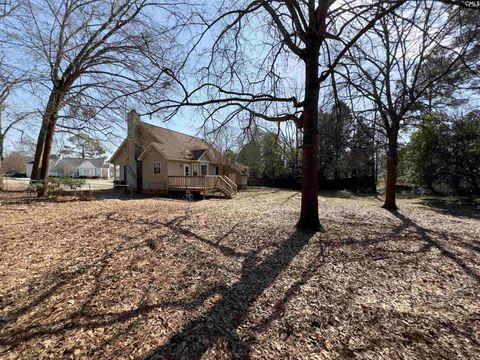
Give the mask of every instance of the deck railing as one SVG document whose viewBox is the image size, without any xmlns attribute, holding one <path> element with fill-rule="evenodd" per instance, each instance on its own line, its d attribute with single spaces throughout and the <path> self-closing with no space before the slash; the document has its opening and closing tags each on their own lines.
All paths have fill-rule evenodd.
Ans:
<svg viewBox="0 0 480 360">
<path fill-rule="evenodd" d="M 221 175 L 223 176 L 219 176 L 226 182 L 227 182 L 234 191 L 236 194 L 238 190 L 238 187 L 236 183 L 227 176 L 225 175 Z"/>
<path fill-rule="evenodd" d="M 199 190 L 209 190 L 222 188 L 227 190 L 235 194 L 237 193 L 237 185 L 230 179 L 226 176 L 216 175 L 208 175 L 204 176 L 168 176 L 168 188 L 172 189 Z"/>
<path fill-rule="evenodd" d="M 200 188 L 210 185 L 206 183 L 208 182 L 204 176 L 168 176 L 168 186 L 174 188 Z"/>
</svg>

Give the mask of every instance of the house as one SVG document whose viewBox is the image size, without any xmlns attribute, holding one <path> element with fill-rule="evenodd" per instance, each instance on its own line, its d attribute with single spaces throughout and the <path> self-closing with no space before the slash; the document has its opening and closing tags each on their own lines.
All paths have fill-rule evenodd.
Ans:
<svg viewBox="0 0 480 360">
<path fill-rule="evenodd" d="M 115 184 L 127 187 L 132 190 L 147 192 L 161 192 L 184 191 L 197 192 L 206 195 L 221 193 L 228 197 L 233 196 L 238 189 L 247 188 L 248 167 L 238 163 L 228 163 L 222 160 L 222 156 L 211 144 L 200 138 L 164 128 L 141 122 L 137 113 L 133 110 L 127 115 L 128 129 L 127 137 L 109 160 L 115 167 Z"/>
<path fill-rule="evenodd" d="M 110 179 L 113 178 L 114 166 L 106 162 L 104 158 L 94 158 L 90 159 L 76 158 L 62 157 L 62 155 L 51 155 L 49 163 L 49 176 L 71 176 L 75 177 L 98 178 Z M 33 161 L 29 161 L 26 165 L 26 170 L 27 178 L 31 176 Z"/>
</svg>

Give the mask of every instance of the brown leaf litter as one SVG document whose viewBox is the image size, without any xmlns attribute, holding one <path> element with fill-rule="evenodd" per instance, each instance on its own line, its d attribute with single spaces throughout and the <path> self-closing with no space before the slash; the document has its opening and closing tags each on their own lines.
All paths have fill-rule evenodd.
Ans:
<svg viewBox="0 0 480 360">
<path fill-rule="evenodd" d="M 0 206 L 0 358 L 79 359 L 203 358 L 208 359 L 252 358 L 260 359 L 402 358 L 480 358 L 480 217 L 476 214 L 453 216 L 422 205 L 414 200 L 401 200 L 399 212 L 389 212 L 380 208 L 381 203 L 375 198 L 338 199 L 321 197 L 320 210 L 323 232 L 315 234 L 294 230 L 301 196 L 293 192 L 271 189 L 241 192 L 232 200 L 213 199 L 195 202 L 157 198 L 143 199 L 16 203 Z"/>
</svg>

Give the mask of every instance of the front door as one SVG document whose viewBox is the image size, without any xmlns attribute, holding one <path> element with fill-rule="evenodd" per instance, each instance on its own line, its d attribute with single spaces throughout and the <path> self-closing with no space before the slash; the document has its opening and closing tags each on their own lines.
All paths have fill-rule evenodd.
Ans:
<svg viewBox="0 0 480 360">
<path fill-rule="evenodd" d="M 186 176 L 190 176 L 190 165 L 185 164 L 184 167 L 184 175 Z"/>
</svg>

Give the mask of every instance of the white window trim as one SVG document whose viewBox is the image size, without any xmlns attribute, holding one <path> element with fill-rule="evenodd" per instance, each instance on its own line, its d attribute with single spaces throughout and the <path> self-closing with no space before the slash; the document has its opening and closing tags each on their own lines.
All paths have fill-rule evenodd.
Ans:
<svg viewBox="0 0 480 360">
<path fill-rule="evenodd" d="M 153 162 L 153 175 L 161 175 L 161 167 L 162 167 L 160 162 Z M 158 164 L 159 164 L 160 171 L 157 173 L 155 173 L 155 165 Z"/>
<path fill-rule="evenodd" d="M 191 168 L 190 168 L 192 176 L 198 176 L 199 176 L 200 169 L 199 168 L 199 164 L 195 163 L 193 163 L 192 165 L 191 163 Z M 198 174 L 195 175 L 194 172 L 194 168 L 196 169 L 196 173 Z"/>
</svg>

